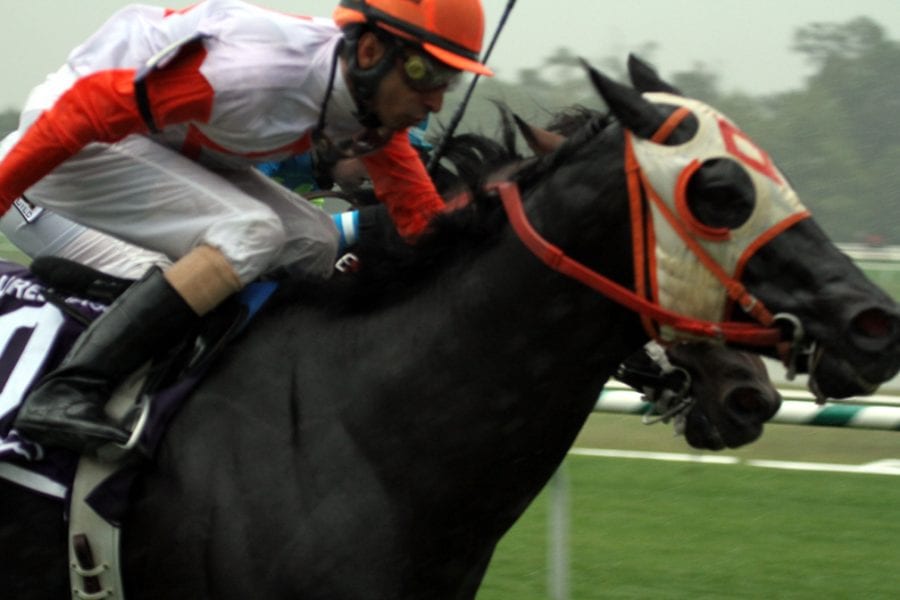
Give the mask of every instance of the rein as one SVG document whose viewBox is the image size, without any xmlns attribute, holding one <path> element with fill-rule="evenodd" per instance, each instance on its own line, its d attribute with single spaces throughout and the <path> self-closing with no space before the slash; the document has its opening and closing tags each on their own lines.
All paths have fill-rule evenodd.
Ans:
<svg viewBox="0 0 900 600">
<path fill-rule="evenodd" d="M 689 335 L 754 346 L 778 347 L 782 339 L 782 331 L 774 325 L 777 319 L 735 279 L 731 277 L 691 238 L 673 215 L 666 214 L 674 229 L 705 267 L 710 270 L 725 288 L 729 297 L 759 323 L 749 323 L 733 321 L 715 322 L 689 317 L 664 308 L 641 294 L 625 287 L 566 255 L 564 251 L 547 240 L 536 231 L 526 216 L 517 184 L 511 181 L 489 183 L 486 189 L 498 192 L 513 229 L 525 246 L 550 268 L 582 283 L 621 305 L 639 314 L 647 325 L 649 320 Z M 644 249 L 642 202 L 644 197 L 662 204 L 643 174 L 626 135 L 625 165 L 632 216 L 636 264 L 643 265 Z M 654 142 L 667 137 L 687 114 L 687 109 L 676 110 L 666 121 L 654 137 Z M 635 283 L 639 292 L 644 292 L 643 285 L 639 276 Z M 652 336 L 658 338 L 657 330 L 648 327 Z"/>
</svg>

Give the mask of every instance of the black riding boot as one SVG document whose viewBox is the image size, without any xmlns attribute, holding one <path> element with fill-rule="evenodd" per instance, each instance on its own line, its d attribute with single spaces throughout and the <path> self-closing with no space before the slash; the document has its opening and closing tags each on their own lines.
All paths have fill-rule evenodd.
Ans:
<svg viewBox="0 0 900 600">
<path fill-rule="evenodd" d="M 42 444 L 60 446 L 80 451 L 91 451 L 110 441 L 125 443 L 130 434 L 108 418 L 104 408 L 116 387 L 130 374 L 161 351 L 174 344 L 198 317 L 166 280 L 159 269 L 153 269 L 142 279 L 134 284 L 99 318 L 82 334 L 58 368 L 44 377 L 26 399 L 19 412 L 14 426 L 30 439 Z"/>
</svg>

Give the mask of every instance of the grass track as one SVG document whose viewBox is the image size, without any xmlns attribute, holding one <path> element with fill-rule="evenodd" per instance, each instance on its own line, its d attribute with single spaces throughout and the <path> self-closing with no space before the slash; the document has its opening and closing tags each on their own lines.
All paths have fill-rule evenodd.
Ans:
<svg viewBox="0 0 900 600">
<path fill-rule="evenodd" d="M 741 466 L 706 465 L 572 456 L 565 462 L 572 494 L 570 543 L 572 599 L 755 599 L 759 598 L 810 599 L 895 599 L 900 588 L 900 479 L 889 476 L 774 471 Z M 548 598 L 546 579 L 547 496 L 544 492 L 500 544 L 477 600 L 535 600 Z"/>
</svg>

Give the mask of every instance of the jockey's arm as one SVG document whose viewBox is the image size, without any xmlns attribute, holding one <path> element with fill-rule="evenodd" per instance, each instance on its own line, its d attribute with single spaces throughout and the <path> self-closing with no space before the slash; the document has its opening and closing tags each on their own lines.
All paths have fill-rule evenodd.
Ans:
<svg viewBox="0 0 900 600">
<path fill-rule="evenodd" d="M 5 213 L 17 197 L 67 159 L 92 142 L 113 143 L 131 134 L 148 133 L 149 127 L 141 114 L 135 92 L 135 69 L 112 69 L 95 72 L 76 81 L 56 102 L 51 108 L 43 112 L 0 163 L 0 214 Z M 198 69 L 203 57 L 200 53 L 186 52 L 177 57 L 166 69 L 150 73 L 145 80 L 147 97 L 152 108 L 153 119 L 157 127 L 189 120 L 204 122 L 209 120 L 213 98 L 213 90 Z"/>
<path fill-rule="evenodd" d="M 372 180 L 376 196 L 386 205 L 389 213 L 399 233 L 409 239 L 422 231 L 434 215 L 444 209 L 444 203 L 437 191 L 418 153 L 412 146 L 406 131 L 395 133 L 390 142 L 377 152 L 362 158 Z"/>
</svg>

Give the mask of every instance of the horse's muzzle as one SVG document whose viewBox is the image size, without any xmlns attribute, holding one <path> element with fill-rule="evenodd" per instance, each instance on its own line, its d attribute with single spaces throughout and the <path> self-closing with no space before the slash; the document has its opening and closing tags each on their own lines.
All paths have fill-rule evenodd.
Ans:
<svg viewBox="0 0 900 600">
<path fill-rule="evenodd" d="M 724 394 L 720 408 L 706 402 L 694 406 L 687 417 L 685 425 L 685 438 L 691 446 L 699 449 L 720 450 L 726 448 L 737 448 L 755 441 L 762 435 L 765 422 L 771 419 L 781 406 L 781 397 L 772 386 L 749 383 L 735 386 Z"/>
<path fill-rule="evenodd" d="M 847 335 L 838 348 L 826 345 L 820 353 L 813 357 L 810 367 L 810 380 L 822 397 L 845 398 L 856 395 L 867 395 L 873 393 L 879 385 L 897 375 L 900 370 L 900 314 L 878 307 L 869 307 L 857 311 L 849 321 Z"/>
</svg>

